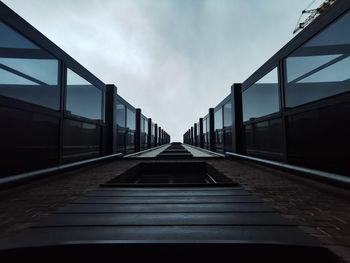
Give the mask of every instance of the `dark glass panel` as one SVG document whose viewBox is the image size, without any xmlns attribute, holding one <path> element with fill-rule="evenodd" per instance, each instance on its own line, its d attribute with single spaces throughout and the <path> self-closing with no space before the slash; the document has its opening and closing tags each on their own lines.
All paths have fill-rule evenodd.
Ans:
<svg viewBox="0 0 350 263">
<path fill-rule="evenodd" d="M 59 148 L 58 144 L 59 140 L 59 120 L 58 118 L 47 115 L 14 109 L 0 107 L 0 114 L 1 124 L 0 135 L 1 139 L 0 143 L 1 169 L 2 172 L 0 176 L 1 177 L 24 172 L 46 168 L 52 166 L 58 165 L 58 158 Z"/>
<path fill-rule="evenodd" d="M 143 150 L 147 149 L 148 139 L 148 119 L 144 117 L 141 117 L 141 149 Z"/>
<path fill-rule="evenodd" d="M 125 153 L 126 135 L 126 109 L 125 105 L 122 104 L 117 101 L 116 109 L 116 113 L 117 133 L 117 152 Z"/>
<path fill-rule="evenodd" d="M 151 139 L 151 147 L 154 147 L 155 145 L 155 126 L 153 122 L 152 125 L 151 132 L 152 130 Z"/>
<path fill-rule="evenodd" d="M 77 160 L 86 159 L 99 156 L 100 152 L 100 127 L 94 124 L 92 124 L 74 120 L 64 119 L 63 124 L 63 157 L 65 162 L 75 161 Z"/>
<path fill-rule="evenodd" d="M 0 95 L 46 107 L 56 110 L 60 110 L 60 89 L 58 85 L 58 60 L 44 50 L 40 48 L 27 39 L 16 32 L 1 22 L 0 23 Z"/>
<path fill-rule="evenodd" d="M 274 113 L 279 111 L 279 102 L 278 79 L 277 68 L 275 68 L 267 74 L 262 78 L 243 92 L 242 96 L 243 116 L 243 121 L 247 121 Z"/>
<path fill-rule="evenodd" d="M 29 49 L 40 49 L 39 47 L 26 38 L 21 35 L 5 24 L 1 21 L 0 22 L 0 37 L 1 35 L 0 39 L 0 48 L 10 48 Z"/>
<path fill-rule="evenodd" d="M 331 106 L 297 114 L 292 116 L 287 116 L 287 137 L 288 161 L 293 164 L 331 172 L 340 173 L 350 175 L 350 169 L 349 161 L 350 151 L 350 142 L 349 138 L 350 128 L 350 102 L 342 104 Z"/>
<path fill-rule="evenodd" d="M 246 154 L 269 159 L 278 160 L 278 161 L 282 160 L 282 136 L 281 138 L 282 127 L 281 129 L 282 124 L 281 119 L 274 119 L 272 120 L 264 121 L 256 123 L 250 124 L 244 126 L 244 130 L 246 147 Z"/>
<path fill-rule="evenodd" d="M 227 102 L 223 107 L 223 111 L 224 117 L 223 115 L 224 123 L 223 137 L 224 139 L 224 152 L 228 152 L 232 151 L 232 106 L 231 102 Z"/>
<path fill-rule="evenodd" d="M 293 107 L 324 98 L 348 91 L 350 90 L 350 75 L 349 71 L 350 65 L 350 31 L 349 27 L 350 21 L 350 12 L 333 23 L 291 54 L 286 60 L 287 75 L 285 97 L 287 107 Z"/>
<path fill-rule="evenodd" d="M 136 127 L 136 117 L 135 113 L 131 110 L 127 108 L 127 119 L 126 117 L 127 122 L 127 126 L 126 145 L 126 151 L 127 153 L 134 152 L 135 150 L 135 145 Z"/>
<path fill-rule="evenodd" d="M 94 120 L 102 120 L 102 106 L 103 96 L 102 91 L 80 76 L 71 70 L 67 68 L 67 89 L 66 110 L 75 115 L 80 116 Z"/>
<path fill-rule="evenodd" d="M 204 132 L 203 130 L 204 143 L 203 145 L 205 149 L 209 149 L 209 121 L 207 117 L 203 119 L 203 126 Z"/>
<path fill-rule="evenodd" d="M 224 147 L 223 121 L 223 114 L 222 107 L 215 112 L 214 113 L 214 123 L 215 139 L 216 151 L 221 153 L 225 150 L 223 149 Z"/>
<path fill-rule="evenodd" d="M 197 146 L 200 147 L 200 124 L 198 121 L 197 126 L 197 135 L 196 133 L 197 139 Z"/>
</svg>

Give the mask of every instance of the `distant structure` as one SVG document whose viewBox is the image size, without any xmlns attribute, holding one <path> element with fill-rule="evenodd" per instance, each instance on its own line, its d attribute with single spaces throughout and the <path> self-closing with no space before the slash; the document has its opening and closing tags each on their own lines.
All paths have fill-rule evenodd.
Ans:
<svg viewBox="0 0 350 263">
<path fill-rule="evenodd" d="M 318 8 L 314 9 L 307 9 L 317 0 L 313 0 L 309 6 L 307 8 L 303 10 L 301 15 L 300 16 L 297 24 L 295 30 L 294 28 L 293 34 L 294 34 L 301 30 L 311 23 L 317 16 L 326 10 L 329 6 L 333 4 L 336 0 L 327 0 L 322 3 Z M 305 14 L 309 14 L 309 16 L 302 22 L 301 23 L 302 16 Z"/>
</svg>

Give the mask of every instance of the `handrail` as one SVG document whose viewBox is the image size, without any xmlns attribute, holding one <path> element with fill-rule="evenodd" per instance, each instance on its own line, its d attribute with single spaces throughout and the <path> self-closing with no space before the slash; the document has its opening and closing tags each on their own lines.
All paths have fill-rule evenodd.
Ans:
<svg viewBox="0 0 350 263">
<path fill-rule="evenodd" d="M 343 175 L 336 174 L 318 170 L 288 164 L 259 158 L 238 154 L 230 152 L 226 152 L 225 155 L 229 157 L 235 157 L 260 163 L 285 170 L 295 172 L 302 175 L 315 179 L 319 179 L 326 182 L 339 186 L 346 188 L 350 188 L 350 177 Z"/>
<path fill-rule="evenodd" d="M 89 164 L 91 164 L 97 162 L 111 159 L 115 158 L 119 158 L 123 156 L 123 154 L 121 153 L 117 153 L 115 154 L 109 155 L 90 159 L 72 163 L 56 166 L 44 169 L 19 174 L 2 178 L 0 178 L 0 188 L 4 188 L 13 185 L 21 183 L 35 179 L 41 177 L 45 175 L 54 174 L 83 166 Z"/>
</svg>

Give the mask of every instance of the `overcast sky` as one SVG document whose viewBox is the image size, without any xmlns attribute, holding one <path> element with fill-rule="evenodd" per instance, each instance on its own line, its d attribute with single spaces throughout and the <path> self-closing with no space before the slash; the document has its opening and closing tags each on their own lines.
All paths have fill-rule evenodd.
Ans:
<svg viewBox="0 0 350 263">
<path fill-rule="evenodd" d="M 172 136 L 172 141 L 182 141 L 182 134 L 201 117 L 206 115 L 209 107 L 214 107 L 229 94 L 232 83 L 243 82 L 267 60 L 293 37 L 292 33 L 303 9 L 309 5 L 312 0 L 2 0 L 11 8 L 105 83 L 118 86 L 118 93 L 136 108 L 141 108 L 144 115 L 150 117 Z"/>
</svg>

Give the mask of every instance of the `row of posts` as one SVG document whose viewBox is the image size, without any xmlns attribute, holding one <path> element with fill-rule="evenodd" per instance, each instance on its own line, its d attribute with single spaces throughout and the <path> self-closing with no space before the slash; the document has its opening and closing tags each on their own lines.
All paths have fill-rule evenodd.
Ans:
<svg viewBox="0 0 350 263">
<path fill-rule="evenodd" d="M 211 151 L 216 151 L 216 141 L 214 125 L 215 122 L 214 117 L 214 108 L 209 108 L 208 117 L 208 133 L 206 146 L 205 143 L 204 132 L 203 132 L 206 127 L 204 127 L 204 118 L 199 118 L 199 122 L 194 124 L 183 136 L 183 142 L 189 144 L 202 148 L 205 148 Z M 242 129 L 242 85 L 239 83 L 234 83 L 231 87 L 231 92 L 230 97 L 231 105 L 232 128 L 231 132 L 232 136 L 232 152 L 238 153 L 242 153 L 242 147 L 243 149 L 242 141 L 243 136 Z M 197 136 L 198 130 L 199 128 L 199 136 Z"/>
<path fill-rule="evenodd" d="M 106 109 L 105 113 L 104 140 L 104 149 L 105 154 L 113 154 L 117 152 L 117 145 L 116 122 L 116 110 L 117 87 L 112 84 L 110 85 L 106 85 Z M 152 119 L 148 117 L 147 145 L 147 149 L 165 144 L 170 143 L 170 135 L 163 130 L 163 129 L 156 124 L 154 124 L 154 140 L 152 143 Z M 141 149 L 142 138 L 141 123 L 142 120 L 141 115 L 141 109 L 137 108 L 135 112 L 136 118 L 135 152 L 139 152 Z"/>
</svg>

